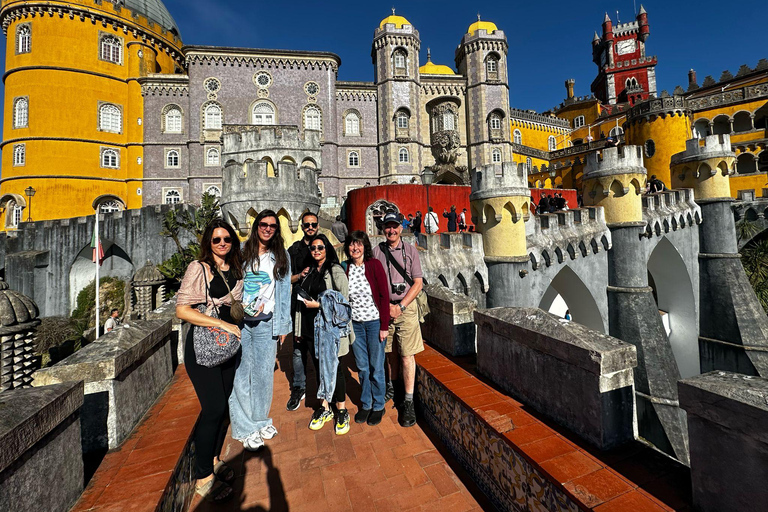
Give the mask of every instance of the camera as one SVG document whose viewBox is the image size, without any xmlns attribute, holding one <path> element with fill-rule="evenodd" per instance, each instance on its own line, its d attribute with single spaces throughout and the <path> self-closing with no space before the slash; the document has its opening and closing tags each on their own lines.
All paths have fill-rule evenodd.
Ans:
<svg viewBox="0 0 768 512">
<path fill-rule="evenodd" d="M 404 283 L 392 283 L 391 286 L 391 293 L 394 295 L 400 295 L 404 293 L 406 289 L 406 284 Z"/>
</svg>

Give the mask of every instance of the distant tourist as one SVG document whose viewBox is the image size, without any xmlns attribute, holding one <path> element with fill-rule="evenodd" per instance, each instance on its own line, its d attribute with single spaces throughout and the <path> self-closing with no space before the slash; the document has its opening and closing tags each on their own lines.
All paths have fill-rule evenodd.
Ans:
<svg viewBox="0 0 768 512">
<path fill-rule="evenodd" d="M 445 208 L 443 213 L 443 217 L 447 218 L 448 220 L 447 228 L 449 232 L 457 232 L 457 219 L 456 206 L 452 205 L 449 213 Z"/>
<path fill-rule="evenodd" d="M 606 141 L 605 146 L 606 148 L 611 147 L 616 147 L 616 143 L 614 139 L 614 138 L 609 136 Z"/>
<path fill-rule="evenodd" d="M 459 215 L 458 222 L 458 224 L 459 232 L 463 232 L 467 230 L 466 217 L 467 210 L 465 207 Z"/>
<path fill-rule="evenodd" d="M 415 234 L 420 234 L 422 230 L 422 214 L 420 210 L 418 210 L 412 222 L 412 232 Z"/>
<path fill-rule="evenodd" d="M 650 183 L 650 190 L 649 188 L 650 193 L 656 193 L 661 192 L 668 189 L 664 184 L 655 174 L 651 176 Z"/>
<path fill-rule="evenodd" d="M 279 219 L 272 210 L 263 210 L 255 218 L 252 231 L 243 249 L 244 271 L 243 303 L 245 314 L 242 342 L 242 356 L 235 375 L 234 387 L 229 402 L 233 438 L 242 442 L 245 450 L 254 451 L 264 445 L 264 441 L 271 439 L 278 434 L 269 415 L 273 394 L 273 373 L 278 346 L 291 331 L 290 302 L 290 279 L 289 255 L 284 248 Z"/>
<path fill-rule="evenodd" d="M 110 317 L 106 321 L 104 325 L 104 332 L 110 332 L 116 328 L 120 324 L 119 317 L 119 309 L 115 308 L 111 310 Z"/>
<path fill-rule="evenodd" d="M 346 225 L 342 221 L 340 216 L 336 216 L 334 223 L 332 225 L 331 230 L 334 235 L 340 243 L 344 243 L 347 235 L 348 235 L 348 229 Z"/>
<path fill-rule="evenodd" d="M 401 214 L 400 214 L 402 218 L 401 219 L 401 224 L 403 228 L 404 232 L 406 230 L 410 231 L 411 221 L 407 218 Z"/>
<path fill-rule="evenodd" d="M 424 221 L 424 225 L 426 234 L 432 234 L 436 233 L 439 229 L 439 219 L 436 213 L 431 206 L 428 208 L 428 212 Z"/>
<path fill-rule="evenodd" d="M 205 229 L 201 239 L 200 258 L 188 266 L 177 295 L 176 317 L 193 325 L 217 329 L 225 335 L 241 336 L 241 329 L 231 317 L 231 299 L 240 300 L 243 292 L 242 258 L 239 240 L 233 228 L 225 220 L 215 219 Z M 232 391 L 239 355 L 212 367 L 198 364 L 194 341 L 194 328 L 190 328 L 186 337 L 184 355 L 185 367 L 201 405 L 201 412 L 195 428 L 194 437 L 196 453 L 193 477 L 197 479 L 196 491 L 210 501 L 222 502 L 232 497 L 233 493 L 231 486 L 236 474 L 220 457 L 229 422 L 227 403 Z M 216 311 L 218 318 L 211 316 Z"/>
<path fill-rule="evenodd" d="M 572 319 L 569 308 L 567 309 L 565 313 L 564 318 L 565 320 L 570 322 Z"/>
</svg>

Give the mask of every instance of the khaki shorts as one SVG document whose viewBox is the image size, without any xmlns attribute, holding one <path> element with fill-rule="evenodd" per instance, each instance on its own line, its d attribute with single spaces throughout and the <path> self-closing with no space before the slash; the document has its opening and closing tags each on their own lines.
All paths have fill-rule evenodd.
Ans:
<svg viewBox="0 0 768 512">
<path fill-rule="evenodd" d="M 418 319 L 418 308 L 415 301 L 406 307 L 405 311 L 389 325 L 389 333 L 386 341 L 385 352 L 389 353 L 393 351 L 393 345 L 395 340 L 397 340 L 398 352 L 401 356 L 409 356 L 414 355 L 424 350 L 419 320 Z"/>
</svg>

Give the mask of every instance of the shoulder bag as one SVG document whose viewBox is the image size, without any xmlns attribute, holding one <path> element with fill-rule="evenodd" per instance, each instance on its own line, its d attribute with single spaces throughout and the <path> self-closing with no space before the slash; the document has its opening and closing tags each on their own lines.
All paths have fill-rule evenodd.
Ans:
<svg viewBox="0 0 768 512">
<path fill-rule="evenodd" d="M 216 269 L 219 274 L 224 282 L 228 290 L 231 303 L 230 310 L 230 315 L 233 321 L 239 324 L 243 321 L 245 312 L 241 301 L 235 300 L 226 278 L 217 266 Z"/>
<path fill-rule="evenodd" d="M 206 327 L 193 325 L 193 343 L 196 360 L 198 364 L 207 367 L 214 367 L 230 359 L 236 355 L 240 349 L 241 343 L 238 337 L 218 327 Z M 198 310 L 205 315 L 209 294 L 208 279 L 203 265 L 205 287 L 206 291 L 206 302 L 198 306 Z M 214 305 L 210 317 L 218 319 L 219 315 L 218 308 Z"/>
<path fill-rule="evenodd" d="M 387 260 L 407 282 L 409 286 L 413 286 L 414 282 L 412 278 L 408 275 L 401 265 L 393 258 L 385 243 L 380 243 L 380 248 L 384 254 Z M 417 295 L 414 301 L 417 305 L 418 311 L 419 322 L 423 323 L 425 319 L 426 315 L 430 313 L 430 308 L 428 304 L 428 297 L 423 288 Z"/>
</svg>

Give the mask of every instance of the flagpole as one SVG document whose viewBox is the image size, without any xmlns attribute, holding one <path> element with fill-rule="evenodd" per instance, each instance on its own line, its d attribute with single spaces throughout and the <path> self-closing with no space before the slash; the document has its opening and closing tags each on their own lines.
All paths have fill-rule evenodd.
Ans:
<svg viewBox="0 0 768 512">
<path fill-rule="evenodd" d="M 99 224 L 99 209 L 98 206 L 96 210 L 95 231 L 95 238 L 96 244 L 94 249 L 95 261 L 95 303 L 96 313 L 95 311 L 96 332 L 95 339 L 99 339 L 100 323 L 99 313 L 100 309 L 99 288 L 99 274 L 100 258 L 99 249 L 100 245 Z"/>
</svg>

